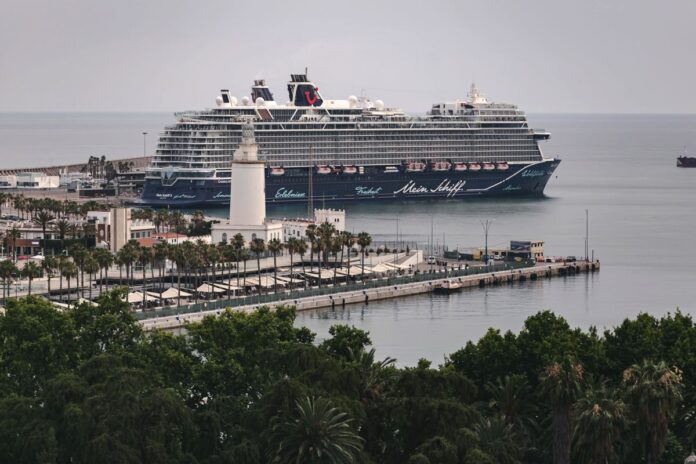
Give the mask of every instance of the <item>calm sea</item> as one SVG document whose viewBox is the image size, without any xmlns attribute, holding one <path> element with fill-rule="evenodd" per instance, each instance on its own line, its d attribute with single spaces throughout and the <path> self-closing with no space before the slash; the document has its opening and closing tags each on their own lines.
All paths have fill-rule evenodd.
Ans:
<svg viewBox="0 0 696 464">
<path fill-rule="evenodd" d="M 434 242 L 460 248 L 483 245 L 481 220 L 492 219 L 488 246 L 504 246 L 511 240 L 545 240 L 547 255 L 584 255 L 585 209 L 590 211 L 590 247 L 602 264 L 601 273 L 469 291 L 448 297 L 428 295 L 346 307 L 342 310 L 299 313 L 297 324 L 307 326 L 324 339 L 333 323 L 348 323 L 369 331 L 380 356 L 393 356 L 403 365 L 412 365 L 422 356 L 437 363 L 469 341 L 480 337 L 488 327 L 519 330 L 525 318 L 541 309 L 550 309 L 565 317 L 573 326 L 606 328 L 640 312 L 661 315 L 679 308 L 685 312 L 696 313 L 696 169 L 677 169 L 674 160 L 687 146 L 696 151 L 696 115 L 530 115 L 531 125 L 550 130 L 553 138 L 542 145 L 545 153 L 559 156 L 563 160 L 542 199 L 454 201 L 346 205 L 348 229 L 369 231 L 379 241 L 395 241 L 398 220 L 399 240 L 426 243 L 433 227 Z M 44 165 L 58 159 L 77 163 L 92 154 L 115 156 L 141 154 L 143 130 L 155 134 L 174 119 L 169 114 L 0 114 L 0 158 L 3 166 Z M 293 216 L 305 213 L 303 207 L 271 209 L 272 216 Z M 224 209 L 209 211 L 222 216 Z M 154 137 L 150 137 L 150 151 L 155 144 Z"/>
</svg>

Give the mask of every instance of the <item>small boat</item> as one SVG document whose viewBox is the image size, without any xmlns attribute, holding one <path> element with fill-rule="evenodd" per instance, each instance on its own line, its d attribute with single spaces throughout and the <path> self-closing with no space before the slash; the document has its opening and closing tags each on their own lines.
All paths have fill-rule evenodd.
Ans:
<svg viewBox="0 0 696 464">
<path fill-rule="evenodd" d="M 496 169 L 499 170 L 505 170 L 509 169 L 509 166 L 507 162 L 501 162 L 496 164 Z"/>
<path fill-rule="evenodd" d="M 406 164 L 406 171 L 409 172 L 423 172 L 426 168 L 426 164 L 422 162 L 411 162 Z"/>
<path fill-rule="evenodd" d="M 321 174 L 324 175 L 329 174 L 333 171 L 332 170 L 329 166 L 325 165 L 318 165 L 317 167 L 316 165 L 316 170 L 317 174 Z"/>
<path fill-rule="evenodd" d="M 280 176 L 284 175 L 284 169 L 285 168 L 276 166 L 277 167 L 271 167 L 270 170 L 270 175 L 273 176 Z"/>
<path fill-rule="evenodd" d="M 681 156 L 677 158 L 677 167 L 690 168 L 696 168 L 696 157 Z"/>
<path fill-rule="evenodd" d="M 434 292 L 440 294 L 448 294 L 457 292 L 462 290 L 463 286 L 461 282 L 453 280 L 447 280 L 435 286 Z"/>
<path fill-rule="evenodd" d="M 349 166 L 343 166 L 341 172 L 344 174 L 351 174 L 349 175 L 355 174 L 357 173 L 357 169 L 356 167 L 352 165 L 347 165 Z"/>
<path fill-rule="evenodd" d="M 481 165 L 477 163 L 469 163 L 468 168 L 469 170 L 473 171 L 477 171 L 481 170 Z"/>
<path fill-rule="evenodd" d="M 445 171 L 449 171 L 451 168 L 451 163 L 447 162 L 431 162 L 431 167 L 432 171 L 441 172 Z"/>
<path fill-rule="evenodd" d="M 468 168 L 466 164 L 467 163 L 459 162 L 455 162 L 454 165 L 454 171 L 460 171 L 458 172 L 465 171 L 468 169 Z"/>
<path fill-rule="evenodd" d="M 495 169 L 495 165 L 492 163 L 491 163 L 485 162 L 487 163 L 483 163 L 482 168 L 483 170 L 488 171 L 493 170 Z"/>
</svg>

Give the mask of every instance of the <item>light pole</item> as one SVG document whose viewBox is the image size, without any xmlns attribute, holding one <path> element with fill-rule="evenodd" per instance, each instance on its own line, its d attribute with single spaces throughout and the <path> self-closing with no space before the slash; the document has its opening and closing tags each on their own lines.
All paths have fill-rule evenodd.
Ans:
<svg viewBox="0 0 696 464">
<path fill-rule="evenodd" d="M 493 221 L 489 220 L 484 220 L 486 221 L 481 221 L 481 225 L 482 225 L 484 232 L 485 242 L 484 255 L 484 259 L 487 266 L 488 264 L 488 236 L 490 227 Z"/>
<path fill-rule="evenodd" d="M 589 214 L 588 209 L 585 209 L 586 217 L 586 225 L 585 246 L 585 261 L 588 261 L 589 255 Z"/>
<path fill-rule="evenodd" d="M 148 132 L 142 132 L 143 138 L 143 157 L 147 156 L 146 155 L 146 144 L 147 136 Z"/>
</svg>

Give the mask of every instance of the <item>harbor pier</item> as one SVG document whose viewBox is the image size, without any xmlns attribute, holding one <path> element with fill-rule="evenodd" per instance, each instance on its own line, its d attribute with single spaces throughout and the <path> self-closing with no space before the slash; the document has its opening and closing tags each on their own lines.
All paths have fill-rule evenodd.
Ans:
<svg viewBox="0 0 696 464">
<path fill-rule="evenodd" d="M 298 311 L 310 310 L 365 303 L 387 299 L 409 296 L 433 292 L 442 282 L 455 281 L 461 284 L 461 288 L 483 287 L 574 275 L 581 273 L 590 273 L 600 271 L 600 261 L 580 261 L 578 262 L 543 263 L 531 266 L 509 268 L 499 268 L 486 272 L 477 272 L 466 275 L 459 275 L 455 272 L 438 272 L 422 274 L 417 281 L 392 283 L 387 281 L 380 285 L 366 285 L 361 289 L 348 289 L 342 290 L 340 286 L 332 288 L 333 292 L 296 298 L 281 298 L 276 301 L 238 306 L 229 305 L 231 310 L 248 312 L 256 310 L 262 306 L 276 307 L 286 305 L 295 306 Z M 218 308 L 206 309 L 204 302 L 200 311 L 180 313 L 142 319 L 139 321 L 145 331 L 158 330 L 173 330 L 181 328 L 190 323 L 200 322 L 205 316 L 218 315 L 227 308 Z"/>
</svg>

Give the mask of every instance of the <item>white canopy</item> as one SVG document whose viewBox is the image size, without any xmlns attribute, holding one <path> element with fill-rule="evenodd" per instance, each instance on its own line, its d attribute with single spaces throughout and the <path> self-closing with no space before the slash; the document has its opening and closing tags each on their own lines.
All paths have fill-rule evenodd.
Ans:
<svg viewBox="0 0 696 464">
<path fill-rule="evenodd" d="M 132 292 L 127 295 L 126 301 L 130 304 L 142 303 L 143 301 L 143 293 L 141 292 Z M 145 300 L 146 302 L 151 301 L 157 301 L 158 299 L 151 296 L 147 294 L 145 294 Z"/>
<path fill-rule="evenodd" d="M 355 276 L 363 274 L 362 273 L 362 266 L 352 266 L 351 265 L 350 270 L 351 275 L 355 275 Z M 369 266 L 365 265 L 365 275 L 373 273 Z"/>
<path fill-rule="evenodd" d="M 274 280 L 272 276 L 262 275 L 260 280 L 261 284 L 260 285 L 265 288 L 269 288 L 274 286 Z M 251 284 L 255 286 L 259 286 L 259 277 L 247 277 L 246 282 Z M 285 285 L 280 278 L 278 278 L 278 286 Z"/>
<path fill-rule="evenodd" d="M 171 287 L 166 290 L 161 294 L 161 298 L 168 299 L 174 299 L 178 298 L 179 294 L 179 291 L 175 288 Z M 182 298 L 189 298 L 193 296 L 191 294 L 187 292 L 182 290 L 180 294 Z"/>
<path fill-rule="evenodd" d="M 85 303 L 90 305 L 91 306 L 96 307 L 100 306 L 98 304 L 90 300 L 89 300 L 82 298 L 78 298 L 77 301 L 78 305 L 79 304 Z"/>
<path fill-rule="evenodd" d="M 221 287 L 208 283 L 204 283 L 199 286 L 196 290 L 200 293 L 223 293 L 227 291 L 225 288 Z"/>
<path fill-rule="evenodd" d="M 382 264 L 378 264 L 374 266 L 372 266 L 372 271 L 376 273 L 382 273 L 387 272 L 391 270 L 390 268 Z"/>
</svg>

